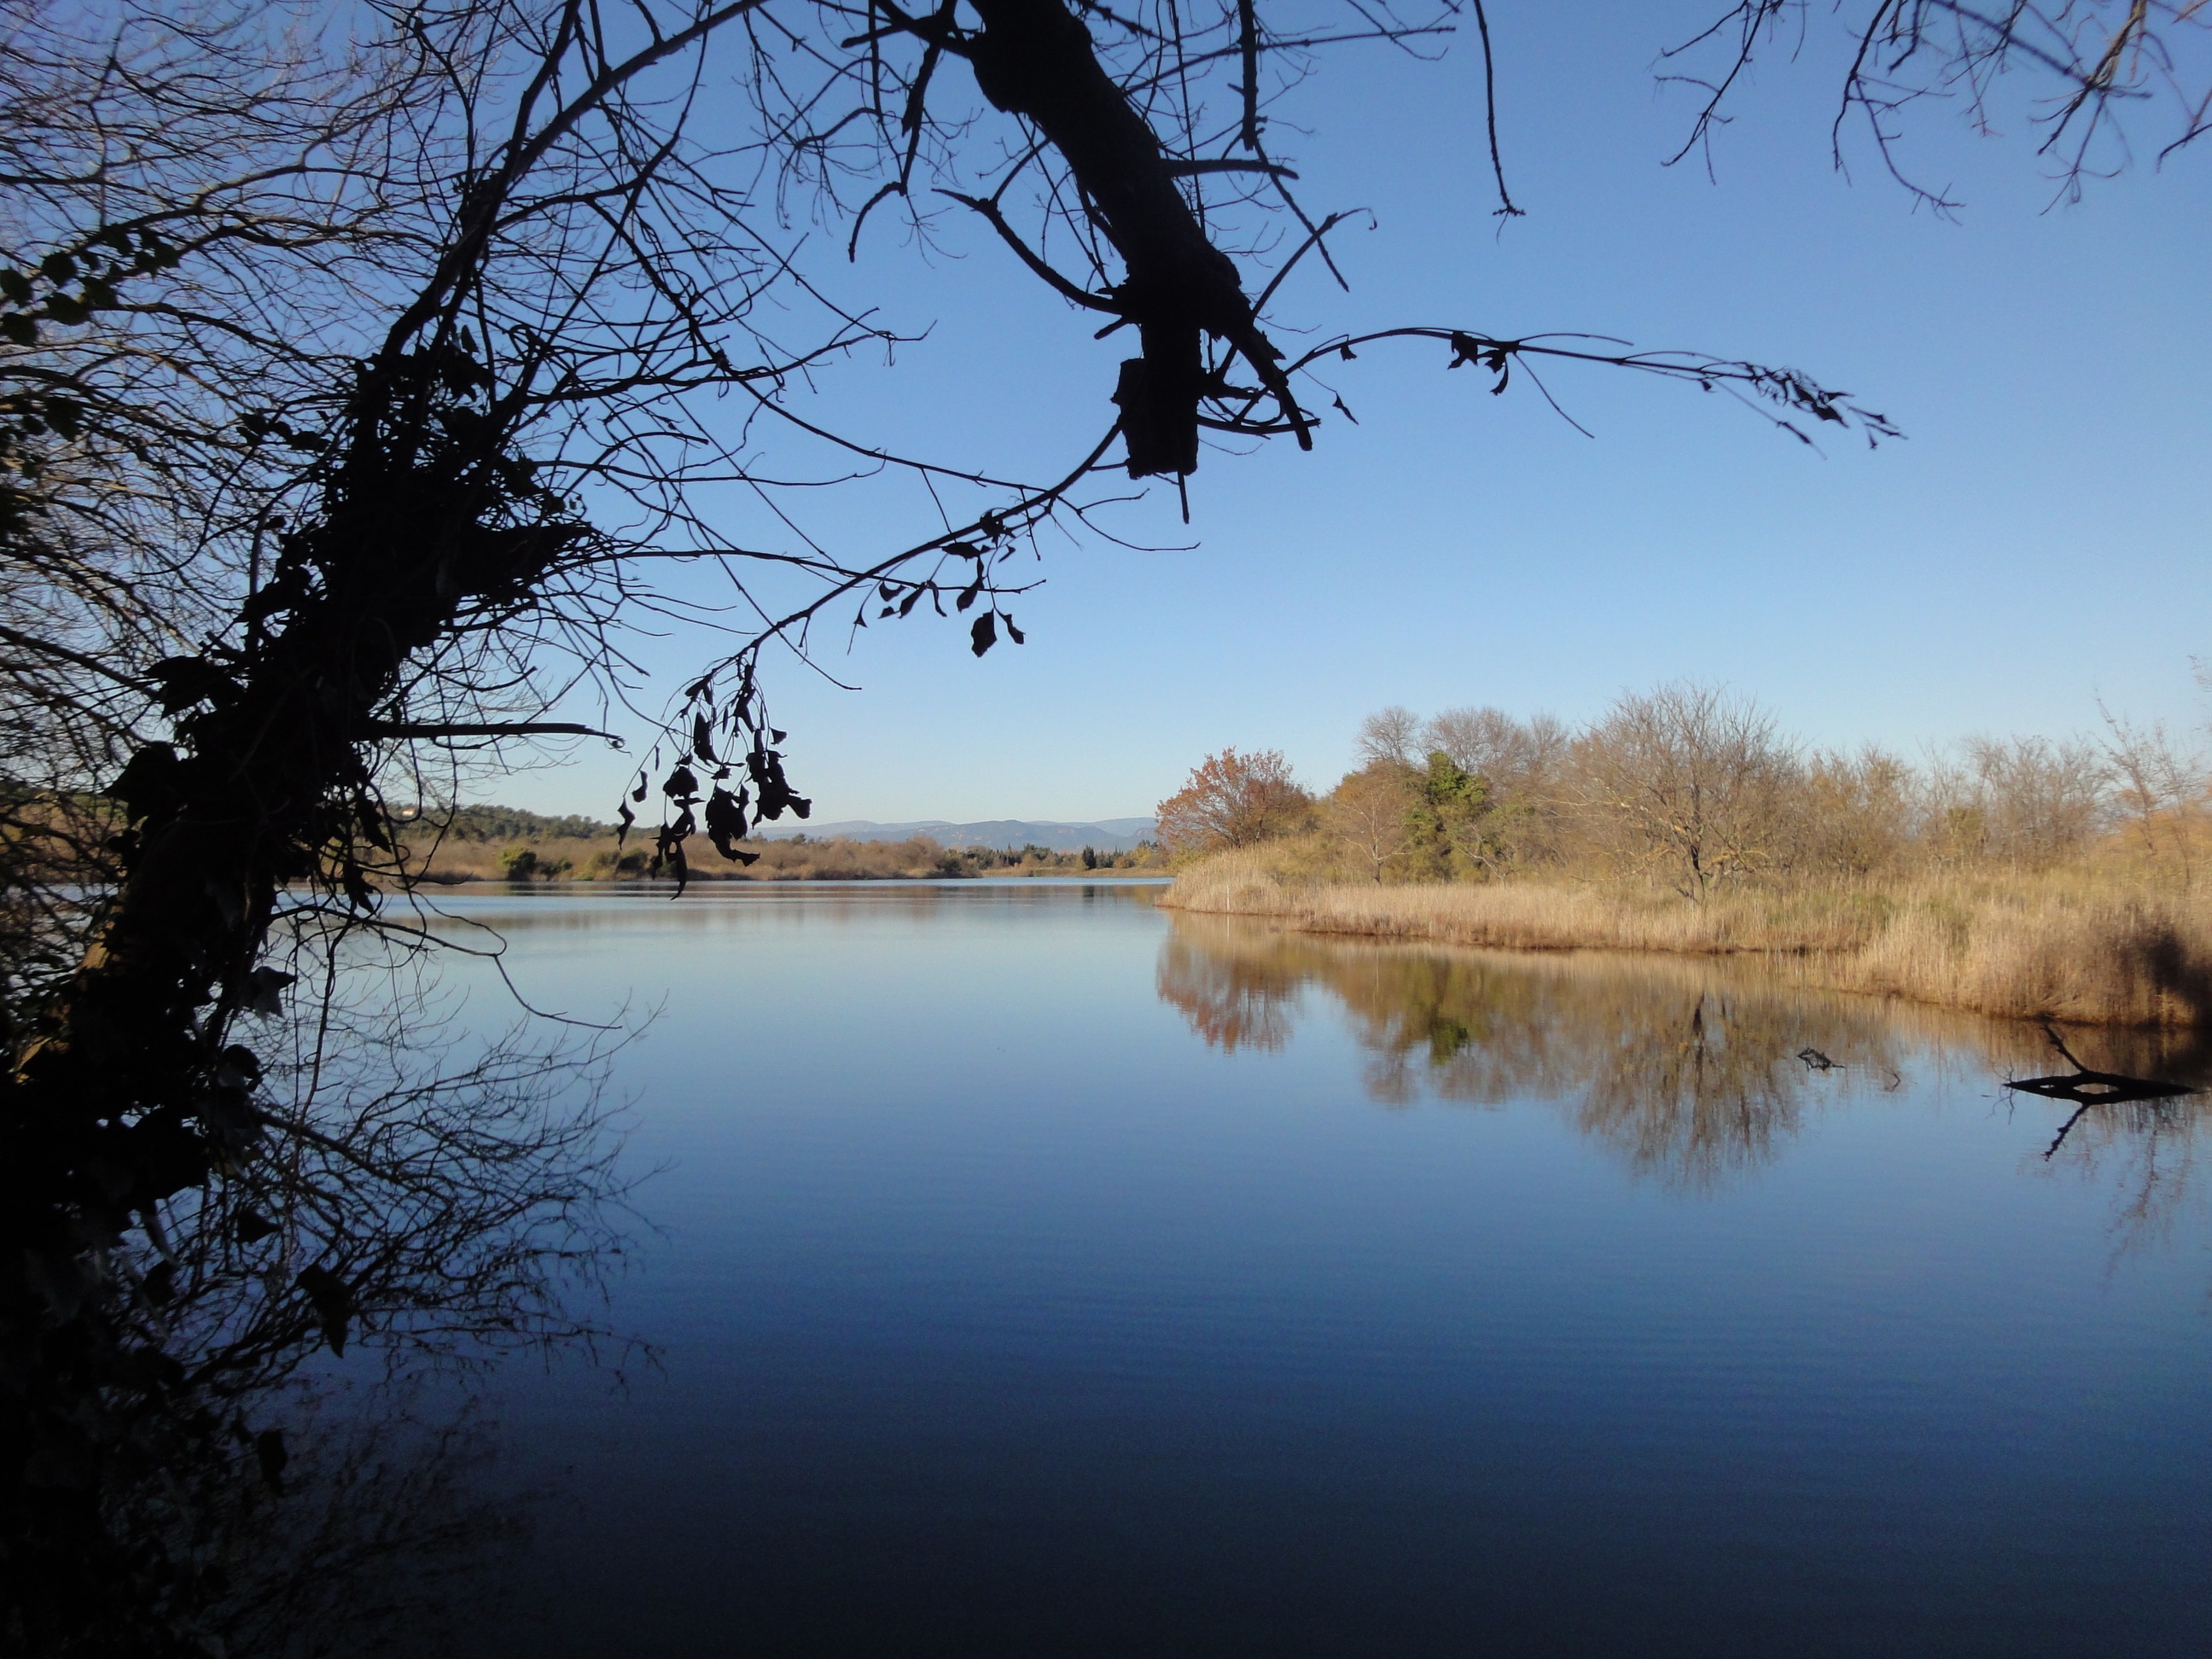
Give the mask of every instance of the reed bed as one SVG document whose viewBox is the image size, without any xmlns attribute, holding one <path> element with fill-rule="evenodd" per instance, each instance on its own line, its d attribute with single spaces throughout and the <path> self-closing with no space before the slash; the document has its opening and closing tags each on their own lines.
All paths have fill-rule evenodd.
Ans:
<svg viewBox="0 0 2212 1659">
<path fill-rule="evenodd" d="M 1735 889 L 1695 904 L 1672 894 L 1638 889 L 1523 880 L 1473 884 L 1380 886 L 1317 881 L 1284 869 L 1262 848 L 1218 854 L 1183 871 L 1161 903 L 1186 912 L 1263 917 L 1298 931 L 1520 951 L 1608 950 L 1693 955 L 1760 954 L 1791 957 L 1802 981 L 2004 1017 L 2144 1027 L 2212 1026 L 2212 902 L 2198 895 L 2145 891 L 2085 871 L 2036 875 L 1925 876 L 1891 882 Z"/>
</svg>

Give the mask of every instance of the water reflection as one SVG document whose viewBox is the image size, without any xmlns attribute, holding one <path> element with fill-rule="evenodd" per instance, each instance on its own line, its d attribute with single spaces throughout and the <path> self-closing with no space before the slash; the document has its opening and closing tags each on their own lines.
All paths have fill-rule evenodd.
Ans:
<svg viewBox="0 0 2212 1659">
<path fill-rule="evenodd" d="M 2191 1096 L 2081 1107 L 2057 1127 L 2048 1150 L 2025 1162 L 2029 1170 L 2105 1187 L 2110 1193 L 2114 1257 L 2166 1245 L 2198 1184 L 2199 1140 L 2212 1101 L 2202 1092 Z M 2206 1086 L 2201 1071 L 2194 1079 L 2200 1089 Z"/>
<path fill-rule="evenodd" d="M 194 1550 L 210 1572 L 195 1605 L 181 1600 L 149 1621 L 141 1607 L 131 1640 L 115 1650 L 155 1655 L 173 1650 L 294 1659 L 399 1650 L 426 1656 L 463 1651 L 529 1538 L 530 1499 L 498 1486 L 504 1448 L 494 1425 L 473 1398 L 398 1376 L 356 1389 L 327 1376 L 296 1379 L 286 1395 L 247 1401 L 261 1426 L 231 1458 L 202 1446 L 200 1468 L 172 1471 L 203 1487 L 198 1506 L 167 1516 L 169 1538 Z M 281 1464 L 258 1453 L 281 1444 Z"/>
<path fill-rule="evenodd" d="M 538 1005 L 594 1012 L 626 991 L 666 1011 L 623 1065 L 653 1223 L 668 1241 L 619 1286 L 621 1321 L 663 1343 L 663 1362 L 623 1395 L 528 1364 L 501 1379 L 512 1478 L 559 1492 L 516 1566 L 515 1617 L 479 1627 L 474 1655 L 954 1652 L 2185 1653 L 2202 1643 L 2204 1586 L 2169 1541 L 2201 1529 L 2209 1358 L 2196 1222 L 2172 1229 L 2181 1249 L 2102 1270 L 2111 1227 L 2127 1228 L 2143 1149 L 2161 1182 L 2197 1131 L 2194 1110 L 2154 1122 L 2100 1109 L 2049 1164 L 2041 1156 L 2065 1110 L 1998 1085 L 2052 1068 L 2041 1034 L 1818 994 L 1726 964 L 1515 959 L 1177 926 L 1128 898 L 1026 891 L 694 891 L 684 902 L 481 897 L 471 910 L 510 935 L 515 983 Z M 2163 1060 L 2076 1049 L 2118 1070 L 2163 1072 Z"/>
<path fill-rule="evenodd" d="M 1363 1082 L 1371 1099 L 1396 1106 L 1426 1098 L 1493 1107 L 1524 1098 L 1558 1103 L 1580 1131 L 1668 1186 L 1697 1189 L 1777 1160 L 1817 1109 L 1863 1093 L 1898 1090 L 1908 1068 L 1971 1079 L 1995 1097 L 2002 1078 L 2049 1068 L 2050 1041 L 2039 1028 L 1807 988 L 1790 969 L 1722 961 L 1505 954 L 1312 937 L 1238 920 L 1176 914 L 1157 964 L 1157 989 L 1211 1046 L 1280 1050 L 1307 1012 L 1306 988 L 1321 987 L 1342 1009 L 1363 1054 Z M 2068 1133 L 2055 1156 L 2079 1173 L 2114 1181 L 2125 1225 L 2162 1224 L 2186 1187 L 2205 1097 L 2095 1107 Z M 2203 1085 L 2212 1080 L 2212 1054 L 2201 1039 L 2166 1033 L 2106 1030 L 2069 1038 L 2094 1064 Z"/>
<path fill-rule="evenodd" d="M 520 1027 L 501 1036 L 451 1024 L 427 968 L 404 946 L 379 973 L 353 977 L 363 994 L 325 1002 L 272 1057 L 214 1180 L 150 1208 L 118 1247 L 82 1253 L 71 1274 L 45 1274 L 40 1308 L 0 1328 L 8 1459 L 0 1468 L 0 1650 L 30 1653 L 296 1655 L 366 1651 L 401 1631 L 410 1652 L 434 1651 L 441 1615 L 471 1618 L 476 1570 L 516 1535 L 515 1501 L 487 1502 L 477 1480 L 493 1450 L 466 1384 L 483 1360 L 522 1346 L 544 1350 L 603 1334 L 590 1303 L 622 1241 L 616 1142 L 600 1092 L 617 1034 Z"/>
</svg>

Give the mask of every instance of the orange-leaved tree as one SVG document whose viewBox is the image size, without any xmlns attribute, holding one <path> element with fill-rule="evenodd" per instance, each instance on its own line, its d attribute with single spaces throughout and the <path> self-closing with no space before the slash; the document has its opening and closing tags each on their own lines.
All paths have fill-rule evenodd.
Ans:
<svg viewBox="0 0 2212 1659">
<path fill-rule="evenodd" d="M 1158 840 L 1172 853 L 1180 854 L 1243 847 L 1297 831 L 1309 823 L 1314 806 L 1311 794 L 1296 781 L 1283 755 L 1274 750 L 1242 756 L 1232 747 L 1208 757 L 1192 770 L 1183 787 L 1156 807 Z"/>
</svg>

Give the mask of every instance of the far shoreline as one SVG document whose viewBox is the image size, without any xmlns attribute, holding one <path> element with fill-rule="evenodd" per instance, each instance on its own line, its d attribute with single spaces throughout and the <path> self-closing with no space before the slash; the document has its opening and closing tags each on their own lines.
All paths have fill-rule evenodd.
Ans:
<svg viewBox="0 0 2212 1659">
<path fill-rule="evenodd" d="M 409 888 L 478 889 L 553 894 L 574 890 L 621 890 L 685 891 L 692 889 L 762 886 L 1037 884 L 1172 886 L 1176 877 L 1164 871 L 1069 872 L 1055 870 L 1011 870 L 959 875 L 753 875 L 695 872 L 682 884 L 670 876 L 515 879 L 503 877 L 432 872 L 412 877 Z"/>
</svg>

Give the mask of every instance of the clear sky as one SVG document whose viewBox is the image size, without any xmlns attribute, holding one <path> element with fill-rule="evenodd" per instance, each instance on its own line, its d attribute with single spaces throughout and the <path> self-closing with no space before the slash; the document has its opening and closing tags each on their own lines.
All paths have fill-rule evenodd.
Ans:
<svg viewBox="0 0 2212 1659">
<path fill-rule="evenodd" d="M 1762 71 L 1704 169 L 1660 165 L 1688 129 L 1690 98 L 1654 89 L 1655 52 L 1717 5 L 1623 3 L 1492 5 L 1505 157 L 1525 217 L 1498 231 L 1480 139 L 1480 60 L 1463 44 L 1437 65 L 1369 48 L 1338 55 L 1278 113 L 1307 130 L 1292 149 L 1311 208 L 1370 207 L 1378 223 L 1340 242 L 1352 295 L 1294 282 L 1274 313 L 1314 330 L 1429 321 L 1508 336 L 1574 329 L 1799 367 L 1889 414 L 1909 435 L 1874 453 L 1847 438 L 1816 455 L 1723 399 L 1598 369 L 1547 376 L 1588 440 L 1519 388 L 1500 398 L 1432 346 L 1372 351 L 1334 376 L 1359 425 L 1332 420 L 1313 453 L 1206 453 L 1182 531 L 1166 490 L 1118 521 L 1148 552 L 1092 544 L 1050 554 L 1045 588 L 1013 605 L 1029 641 L 974 659 L 962 624 L 917 617 L 830 644 L 824 665 L 864 689 L 843 692 L 787 663 L 769 681 L 794 780 L 823 818 L 1087 818 L 1144 813 L 1210 750 L 1279 747 L 1310 783 L 1333 782 L 1365 712 L 1484 703 L 1585 719 L 1621 689 L 1697 674 L 1754 693 L 1809 741 L 1880 740 L 1909 751 L 1974 732 L 2076 732 L 2095 725 L 2099 695 L 2118 712 L 2197 726 L 2206 712 L 2188 660 L 2212 643 L 2212 144 L 2093 185 L 2081 204 L 2056 206 L 2028 130 L 1982 139 L 1936 105 L 1911 118 L 1908 156 L 1966 203 L 1957 224 L 1916 210 L 1861 144 L 1849 179 L 1830 168 L 1827 131 L 1840 70 L 1825 8 L 1811 8 L 1808 49 Z M 834 383 L 829 398 L 895 436 L 1042 474 L 1103 430 L 1120 346 L 957 224 L 945 256 L 921 257 L 887 230 L 848 279 L 922 342 Z M 475 793 L 541 809 L 609 814 L 628 762 L 593 749 Z M 841 522 L 860 550 L 911 540 L 915 515 L 855 505 Z M 640 659 L 671 689 L 711 647 L 678 635 L 643 643 Z"/>
</svg>

